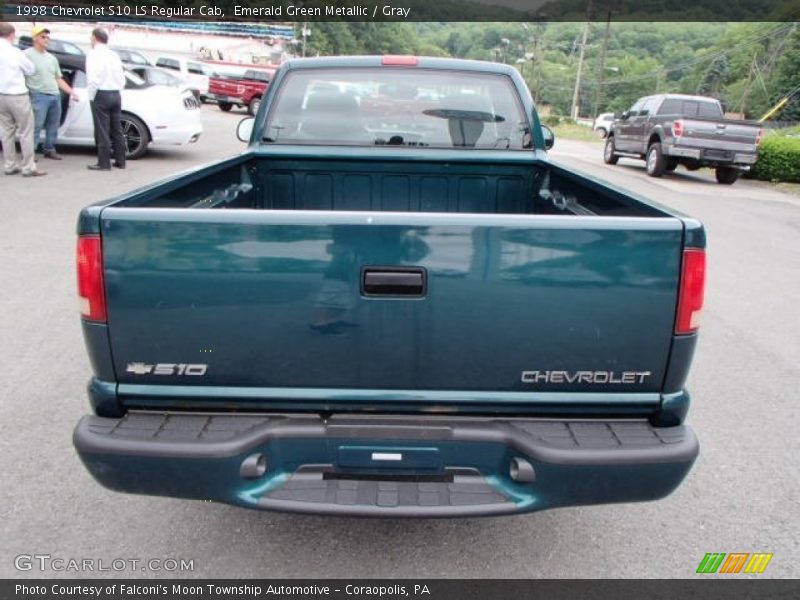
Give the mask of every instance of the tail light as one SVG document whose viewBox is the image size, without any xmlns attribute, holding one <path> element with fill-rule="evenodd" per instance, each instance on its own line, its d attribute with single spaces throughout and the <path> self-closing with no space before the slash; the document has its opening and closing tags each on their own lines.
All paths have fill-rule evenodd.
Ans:
<svg viewBox="0 0 800 600">
<path fill-rule="evenodd" d="M 703 306 L 706 269 L 706 255 L 704 250 L 696 249 L 686 249 L 683 254 L 683 261 L 680 284 L 677 316 L 675 330 L 675 334 L 687 334 L 695 331 L 699 328 L 701 311 Z"/>
<path fill-rule="evenodd" d="M 755 142 L 756 147 L 758 147 L 761 143 L 764 131 L 763 128 L 760 128 L 757 133 L 756 139 Z"/>
<path fill-rule="evenodd" d="M 681 120 L 676 120 L 673 124 L 673 135 L 676 137 L 682 137 L 684 130 L 684 122 Z"/>
<path fill-rule="evenodd" d="M 102 250 L 100 236 L 80 236 L 78 240 L 76 257 L 78 281 L 78 291 L 81 315 L 89 320 L 106 322 L 107 318 L 104 290 Z"/>
</svg>

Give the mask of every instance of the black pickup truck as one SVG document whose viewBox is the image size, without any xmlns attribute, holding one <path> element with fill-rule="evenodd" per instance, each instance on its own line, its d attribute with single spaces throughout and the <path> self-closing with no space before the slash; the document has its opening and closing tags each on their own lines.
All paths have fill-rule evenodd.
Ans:
<svg viewBox="0 0 800 600">
<path fill-rule="evenodd" d="M 763 131 L 758 123 L 726 119 L 719 101 L 709 97 L 672 94 L 662 94 L 641 98 L 627 111 L 616 116 L 606 141 L 604 152 L 604 163 L 615 165 L 621 156 L 645 159 L 647 175 L 658 177 L 682 164 L 690 171 L 709 166 L 715 169 L 717 181 L 722 184 L 733 184 L 742 172 L 747 171 L 757 161 L 757 150 Z"/>
</svg>

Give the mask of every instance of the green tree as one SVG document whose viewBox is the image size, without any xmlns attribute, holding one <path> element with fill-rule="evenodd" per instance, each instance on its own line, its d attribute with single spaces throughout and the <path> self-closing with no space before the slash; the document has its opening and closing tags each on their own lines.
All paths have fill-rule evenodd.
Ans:
<svg viewBox="0 0 800 600">
<path fill-rule="evenodd" d="M 775 102 L 790 91 L 796 90 L 791 100 L 774 118 L 783 121 L 800 122 L 800 25 L 794 31 L 791 37 L 787 42 L 783 53 L 777 65 L 775 83 L 776 95 L 772 98 Z"/>
<path fill-rule="evenodd" d="M 702 81 L 696 90 L 699 95 L 709 96 L 719 98 L 724 87 L 729 73 L 729 62 L 727 56 L 723 54 L 715 58 L 708 67 Z"/>
<path fill-rule="evenodd" d="M 776 103 L 781 96 L 800 84 L 800 27 L 787 39 L 792 24 L 784 21 L 741 23 L 689 22 L 611 22 L 605 64 L 601 75 L 600 57 L 606 23 L 596 21 L 590 25 L 581 84 L 581 103 L 583 115 L 590 111 L 595 91 L 600 89 L 600 111 L 626 110 L 639 97 L 659 92 L 702 93 L 718 97 L 732 110 L 738 110 L 745 103 L 749 117 L 758 117 Z M 521 69 L 530 89 L 539 88 L 541 101 L 553 105 L 556 113 L 565 114 L 569 111 L 577 68 L 582 22 L 529 23 L 499 22 L 354 23 L 355 22 L 308 22 L 311 33 L 306 42 L 306 55 L 363 54 L 411 54 L 452 57 L 505 62 Z M 784 120 L 800 120 L 800 102 L 800 97 L 775 117 Z"/>
<path fill-rule="evenodd" d="M 363 53 L 363 47 L 359 40 L 354 36 L 349 23 L 343 22 L 316 22 L 305 25 L 310 32 L 306 42 L 306 56 L 327 55 L 346 55 Z M 298 24 L 298 32 L 303 25 Z"/>
<path fill-rule="evenodd" d="M 351 31 L 361 44 L 364 54 L 416 54 L 417 45 L 416 38 L 412 29 L 407 23 L 350 23 Z"/>
</svg>

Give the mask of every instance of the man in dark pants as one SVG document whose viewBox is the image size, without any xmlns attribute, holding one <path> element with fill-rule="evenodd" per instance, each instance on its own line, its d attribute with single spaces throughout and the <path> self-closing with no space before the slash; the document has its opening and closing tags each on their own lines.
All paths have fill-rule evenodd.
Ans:
<svg viewBox="0 0 800 600">
<path fill-rule="evenodd" d="M 125 86 L 125 77 L 121 61 L 117 54 L 107 47 L 108 35 L 102 28 L 92 30 L 91 41 L 93 48 L 87 55 L 86 64 L 87 84 L 94 124 L 94 132 L 98 153 L 98 163 L 87 166 L 91 170 L 110 170 L 112 146 L 115 160 L 114 167 L 125 168 L 126 145 L 121 126 L 121 97 L 120 92 Z"/>
</svg>

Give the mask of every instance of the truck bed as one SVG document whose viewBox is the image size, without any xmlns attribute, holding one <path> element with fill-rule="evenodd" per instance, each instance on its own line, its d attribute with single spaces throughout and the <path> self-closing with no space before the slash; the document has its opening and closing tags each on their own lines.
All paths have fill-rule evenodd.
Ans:
<svg viewBox="0 0 800 600">
<path fill-rule="evenodd" d="M 286 153 L 276 146 L 267 158 L 247 153 L 196 173 L 173 179 L 166 185 L 157 184 L 110 203 L 109 208 L 191 208 L 346 211 L 500 214 L 535 214 L 669 218 L 670 214 L 652 204 L 568 171 L 551 162 L 532 166 L 528 157 L 508 153 L 505 161 L 498 161 L 496 152 L 471 152 L 462 160 L 442 164 L 435 151 L 428 151 L 430 160 L 402 160 L 404 154 L 381 148 L 385 160 L 344 151 L 336 158 L 319 159 L 313 149 Z"/>
<path fill-rule="evenodd" d="M 97 211 L 103 244 L 108 306 L 108 336 L 120 401 L 126 406 L 276 408 L 377 407 L 381 410 L 413 410 L 454 407 L 470 411 L 520 410 L 547 413 L 554 404 L 564 413 L 561 393 L 571 393 L 567 410 L 650 413 L 659 407 L 670 354 L 684 230 L 684 222 L 654 207 L 549 164 L 530 165 L 494 159 L 490 166 L 475 159 L 442 163 L 346 158 L 335 160 L 271 154 L 269 158 L 246 154 L 211 169 L 127 196 Z M 204 365 L 201 377 L 146 371 L 141 365 Z"/>
</svg>

